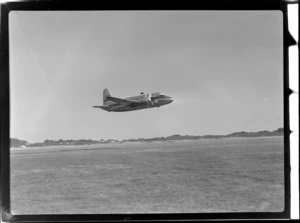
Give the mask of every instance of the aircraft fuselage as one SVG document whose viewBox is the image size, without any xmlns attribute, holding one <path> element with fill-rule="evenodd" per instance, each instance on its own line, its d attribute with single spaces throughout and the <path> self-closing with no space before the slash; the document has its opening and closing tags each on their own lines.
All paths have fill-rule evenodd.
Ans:
<svg viewBox="0 0 300 223">
<path fill-rule="evenodd" d="M 158 92 L 156 93 L 149 94 L 145 94 L 141 93 L 141 95 L 125 98 L 120 98 L 112 97 L 107 89 L 105 89 L 103 93 L 103 106 L 94 106 L 110 112 L 121 112 L 138 110 L 157 107 L 163 106 L 168 104 L 172 102 L 173 101 L 170 97 Z"/>
<path fill-rule="evenodd" d="M 103 110 L 116 112 L 120 112 L 138 110 L 150 108 L 158 107 L 171 103 L 173 100 L 169 98 L 149 100 L 149 95 L 151 94 L 146 94 L 144 95 L 137 96 L 126 98 L 125 99 L 133 100 L 141 102 L 145 102 L 140 105 L 139 105 L 132 107 L 116 103 L 112 103 L 108 108 L 106 107 L 102 107 Z"/>
</svg>

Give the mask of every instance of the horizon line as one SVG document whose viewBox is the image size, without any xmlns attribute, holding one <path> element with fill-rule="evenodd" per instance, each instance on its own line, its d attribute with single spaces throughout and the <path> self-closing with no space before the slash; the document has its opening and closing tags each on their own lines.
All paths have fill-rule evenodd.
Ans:
<svg viewBox="0 0 300 223">
<path fill-rule="evenodd" d="M 131 140 L 136 139 L 134 140 L 143 139 L 147 139 L 160 138 L 164 138 L 177 135 L 182 136 L 195 136 L 199 137 L 208 136 L 227 136 L 235 133 L 239 133 L 243 132 L 248 133 L 255 133 L 267 131 L 268 132 L 274 132 L 279 130 L 282 129 L 284 130 L 284 127 L 280 127 L 276 129 L 272 131 L 273 130 L 264 130 L 248 132 L 246 131 L 237 131 L 226 134 L 205 134 L 199 135 L 181 134 L 174 134 L 166 136 L 146 137 L 148 138 L 142 137 L 135 138 L 119 139 L 110 138 L 106 139 L 88 139 L 84 138 L 74 139 L 61 139 L 63 138 L 57 139 L 44 139 L 44 141 L 36 142 L 30 142 L 26 140 L 12 137 L 8 138 L 11 139 L 16 139 L 21 141 L 25 141 L 32 144 L 35 143 L 42 143 L 46 141 L 47 140 L 52 141 L 56 141 L 63 140 L 61 141 L 73 140 L 77 141 L 79 140 L 83 140 L 102 141 L 112 140 L 121 141 Z"/>
</svg>

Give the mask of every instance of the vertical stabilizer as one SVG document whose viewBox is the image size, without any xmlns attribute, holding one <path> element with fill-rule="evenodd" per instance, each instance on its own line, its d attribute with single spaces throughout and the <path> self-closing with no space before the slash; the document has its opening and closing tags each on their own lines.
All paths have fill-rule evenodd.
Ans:
<svg viewBox="0 0 300 223">
<path fill-rule="evenodd" d="M 106 106 L 112 103 L 110 102 L 112 101 L 107 100 L 107 96 L 111 96 L 111 95 L 108 89 L 104 89 L 103 92 L 103 105 Z"/>
</svg>

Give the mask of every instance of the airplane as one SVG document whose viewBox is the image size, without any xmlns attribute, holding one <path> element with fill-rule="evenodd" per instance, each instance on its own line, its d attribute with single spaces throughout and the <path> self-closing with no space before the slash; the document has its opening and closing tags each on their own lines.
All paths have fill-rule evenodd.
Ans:
<svg viewBox="0 0 300 223">
<path fill-rule="evenodd" d="M 145 94 L 141 91 L 140 95 L 123 99 L 123 98 L 112 97 L 108 89 L 104 89 L 103 92 L 103 106 L 92 106 L 95 108 L 100 108 L 106 111 L 111 112 L 120 112 L 131 111 L 150 108 L 158 107 L 169 104 L 170 103 L 174 101 L 170 97 L 165 95 L 165 94 L 158 92 L 149 94 Z"/>
</svg>

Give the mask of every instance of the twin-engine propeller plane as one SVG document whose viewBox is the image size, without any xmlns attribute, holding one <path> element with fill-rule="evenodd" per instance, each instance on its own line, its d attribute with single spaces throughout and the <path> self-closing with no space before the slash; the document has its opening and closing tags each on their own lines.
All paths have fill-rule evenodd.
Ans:
<svg viewBox="0 0 300 223">
<path fill-rule="evenodd" d="M 159 92 L 148 94 L 144 94 L 143 91 L 140 95 L 123 99 L 123 98 L 112 97 L 108 89 L 104 89 L 103 94 L 103 106 L 92 106 L 95 108 L 100 108 L 109 112 L 120 112 L 138 110 L 142 109 L 158 107 L 169 104 L 173 101 L 170 97 L 163 94 Z"/>
</svg>

